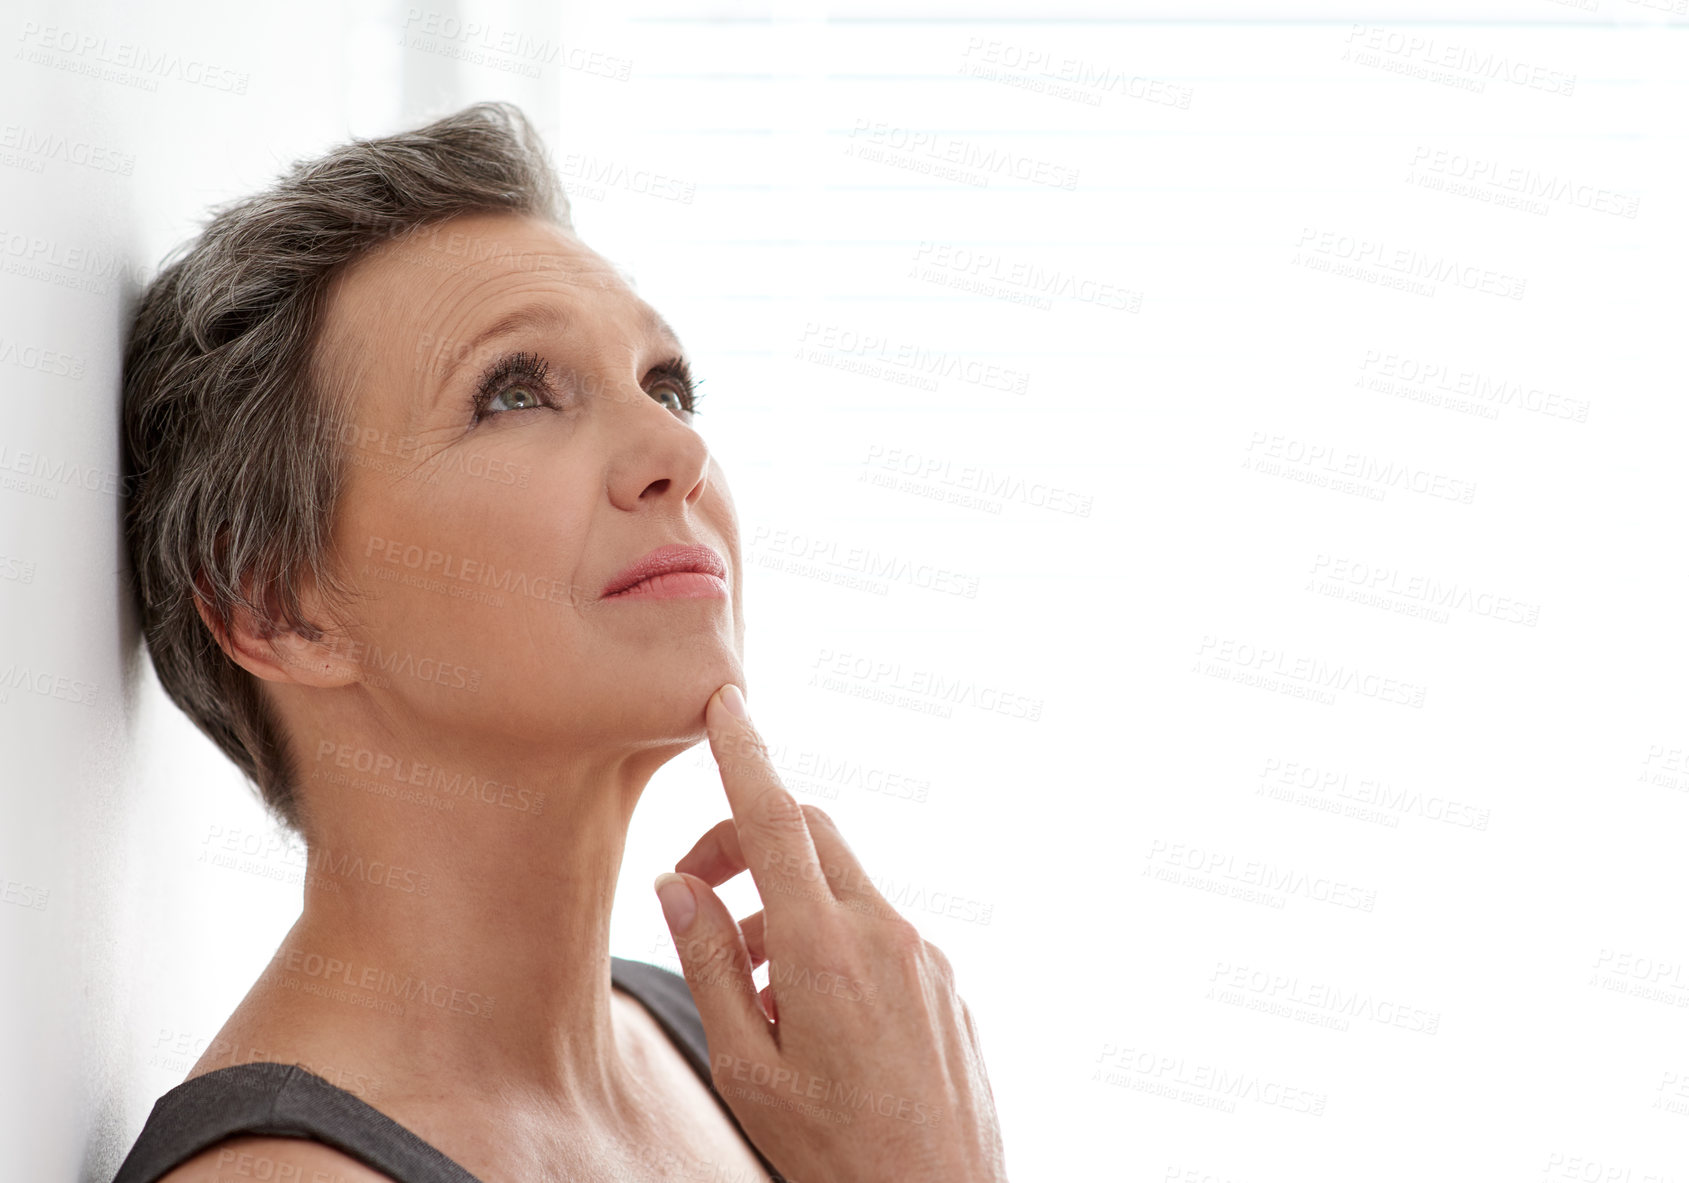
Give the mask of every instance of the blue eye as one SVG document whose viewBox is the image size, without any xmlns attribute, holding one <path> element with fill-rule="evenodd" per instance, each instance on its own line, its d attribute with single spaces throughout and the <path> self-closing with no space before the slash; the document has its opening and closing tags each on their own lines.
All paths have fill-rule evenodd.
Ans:
<svg viewBox="0 0 1689 1183">
<path fill-rule="evenodd" d="M 655 385 L 648 388 L 648 393 L 674 411 L 685 416 L 701 413 L 697 405 L 703 396 L 698 388 L 702 383 L 692 377 L 689 366 L 683 358 L 675 357 L 664 362 L 653 369 L 647 377 L 647 381 L 655 380 Z"/>
<path fill-rule="evenodd" d="M 544 400 L 526 385 L 520 382 L 514 382 L 502 388 L 481 407 L 483 414 L 490 410 L 526 409 L 543 404 Z M 506 401 L 503 407 L 497 405 L 502 400 L 507 400 L 507 396 L 513 397 L 515 402 Z"/>
<path fill-rule="evenodd" d="M 658 401 L 666 404 L 671 410 L 682 411 L 686 409 L 683 394 L 664 384 L 648 392 Z"/>
<path fill-rule="evenodd" d="M 474 423 L 501 413 L 556 405 L 554 392 L 549 380 L 549 363 L 533 352 L 517 352 L 501 358 L 490 367 L 479 382 L 470 407 Z M 685 360 L 675 356 L 653 368 L 646 376 L 646 393 L 683 418 L 699 413 L 698 403 L 702 396 Z"/>
<path fill-rule="evenodd" d="M 551 404 L 549 397 L 550 389 L 547 379 L 549 364 L 534 353 L 523 352 L 506 356 L 495 363 L 483 377 L 472 400 L 471 408 L 475 422 L 490 417 L 491 411 L 520 410 Z M 504 405 L 495 407 L 494 403 L 504 400 Z"/>
</svg>

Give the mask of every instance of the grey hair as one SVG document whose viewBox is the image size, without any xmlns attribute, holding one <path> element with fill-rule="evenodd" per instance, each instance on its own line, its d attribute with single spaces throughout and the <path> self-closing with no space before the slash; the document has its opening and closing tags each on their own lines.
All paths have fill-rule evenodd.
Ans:
<svg viewBox="0 0 1689 1183">
<path fill-rule="evenodd" d="M 227 635 L 240 614 L 265 638 L 289 631 L 316 642 L 326 634 L 302 610 L 301 591 L 314 586 L 329 605 L 350 595 L 326 562 L 333 514 L 347 471 L 339 424 L 346 408 L 345 383 L 322 356 L 329 282 L 348 264 L 385 242 L 462 213 L 504 211 L 537 216 L 571 233 L 568 202 L 537 133 L 517 106 L 482 102 L 414 131 L 342 144 L 317 160 L 294 163 L 267 191 L 215 208 L 197 239 L 175 248 L 140 298 L 123 361 L 122 424 L 127 496 L 123 528 L 142 630 L 158 679 L 174 703 L 239 766 L 273 816 L 295 832 L 304 832 L 298 770 L 255 678 L 227 657 L 195 607 L 196 592 Z"/>
</svg>

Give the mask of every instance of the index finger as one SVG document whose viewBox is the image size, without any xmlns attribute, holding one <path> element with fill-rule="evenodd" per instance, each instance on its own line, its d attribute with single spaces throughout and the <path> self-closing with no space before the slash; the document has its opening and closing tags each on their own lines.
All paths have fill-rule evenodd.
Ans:
<svg viewBox="0 0 1689 1183">
<path fill-rule="evenodd" d="M 770 915 L 780 916 L 797 901 L 805 898 L 829 901 L 835 898 L 826 878 L 802 806 L 778 778 L 766 748 L 743 709 L 743 695 L 731 682 L 713 695 L 706 708 L 706 724 L 711 750 L 719 768 L 745 864 Z M 737 700 L 738 711 L 728 705 L 728 695 Z"/>
<path fill-rule="evenodd" d="M 803 808 L 811 840 L 821 861 L 821 867 L 834 896 L 839 901 L 867 897 L 884 902 L 832 819 L 817 806 L 805 804 Z M 717 887 L 746 870 L 748 863 L 740 843 L 736 822 L 730 817 L 711 827 L 674 866 L 674 871 L 693 875 L 712 887 Z"/>
</svg>

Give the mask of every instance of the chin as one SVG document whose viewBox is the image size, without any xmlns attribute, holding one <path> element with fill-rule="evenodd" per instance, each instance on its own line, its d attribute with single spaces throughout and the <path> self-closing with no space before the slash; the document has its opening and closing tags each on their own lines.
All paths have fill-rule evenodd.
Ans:
<svg viewBox="0 0 1689 1183">
<path fill-rule="evenodd" d="M 680 744 L 679 751 L 706 737 L 705 717 L 709 700 L 722 685 L 731 682 L 746 690 L 742 664 L 733 654 L 720 653 L 708 661 L 688 662 L 683 657 L 670 663 L 649 681 L 630 670 L 617 695 L 625 703 L 623 716 L 631 729 L 654 744 Z M 658 693 L 641 692 L 659 689 Z"/>
</svg>

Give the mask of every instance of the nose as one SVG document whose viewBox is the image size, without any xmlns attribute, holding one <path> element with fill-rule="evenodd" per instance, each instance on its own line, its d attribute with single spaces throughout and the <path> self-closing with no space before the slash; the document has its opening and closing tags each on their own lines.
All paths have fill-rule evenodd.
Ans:
<svg viewBox="0 0 1689 1183">
<path fill-rule="evenodd" d="M 616 399 L 620 412 L 611 416 L 612 458 L 608 479 L 610 501 L 617 507 L 630 512 L 672 503 L 677 510 L 696 505 L 706 486 L 710 459 L 707 443 L 699 433 L 637 385 L 630 385 L 627 399 Z"/>
</svg>

